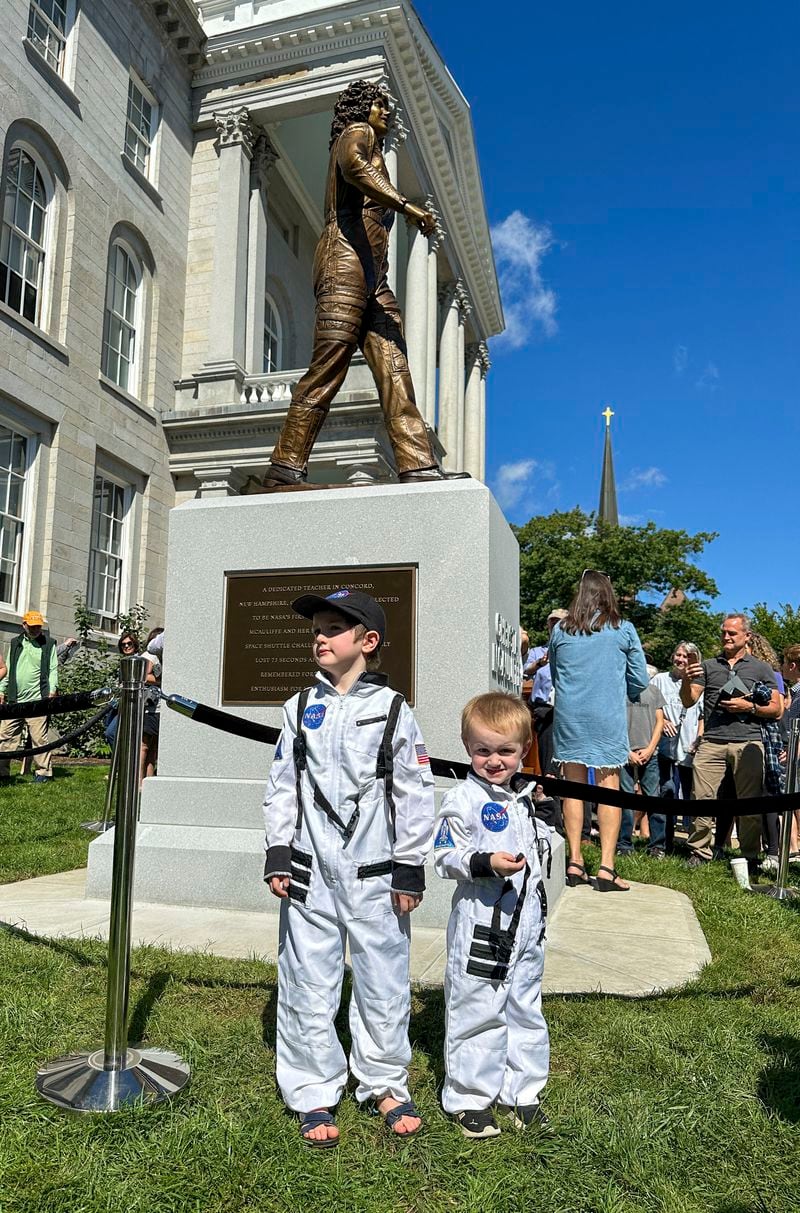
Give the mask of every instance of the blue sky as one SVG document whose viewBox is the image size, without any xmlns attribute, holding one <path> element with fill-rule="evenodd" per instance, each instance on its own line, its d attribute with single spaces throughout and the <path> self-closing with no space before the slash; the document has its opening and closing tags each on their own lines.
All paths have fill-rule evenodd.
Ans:
<svg viewBox="0 0 800 1213">
<path fill-rule="evenodd" d="M 470 103 L 511 332 L 491 347 L 487 477 L 511 521 L 524 522 L 532 513 L 597 505 L 605 408 L 610 403 L 622 520 L 720 533 L 702 561 L 720 587 L 719 608 L 747 607 L 757 601 L 800 603 L 799 540 L 794 488 L 800 475 L 786 460 L 792 449 L 800 462 L 800 297 L 798 243 L 800 91 L 795 53 L 800 37 L 800 9 L 796 3 L 618 3 L 604 6 L 585 0 L 552 7 L 512 1 L 493 8 L 475 0 L 416 0 L 420 15 Z"/>
</svg>

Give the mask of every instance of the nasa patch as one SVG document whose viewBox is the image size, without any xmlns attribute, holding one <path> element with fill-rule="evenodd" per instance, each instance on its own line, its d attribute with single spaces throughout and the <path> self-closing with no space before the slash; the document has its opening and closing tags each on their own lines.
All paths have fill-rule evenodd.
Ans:
<svg viewBox="0 0 800 1213">
<path fill-rule="evenodd" d="M 280 760 L 283 755 L 283 735 L 281 735 L 276 750 L 275 756 L 276 760 Z"/>
<path fill-rule="evenodd" d="M 302 720 L 305 727 L 309 729 L 318 729 L 323 722 L 326 712 L 326 706 L 323 704 L 314 704 L 308 706 L 304 711 Z"/>
<path fill-rule="evenodd" d="M 483 807 L 481 811 L 481 818 L 483 826 L 491 832 L 501 832 L 507 828 L 509 821 L 507 809 L 504 805 L 494 802 L 487 802 Z"/>
<path fill-rule="evenodd" d="M 434 842 L 434 850 L 445 849 L 455 849 L 455 844 L 451 832 L 448 819 L 443 817 Z"/>
<path fill-rule="evenodd" d="M 327 600 L 334 600 L 339 599 L 350 596 L 350 591 L 346 589 L 342 589 L 327 596 Z"/>
</svg>

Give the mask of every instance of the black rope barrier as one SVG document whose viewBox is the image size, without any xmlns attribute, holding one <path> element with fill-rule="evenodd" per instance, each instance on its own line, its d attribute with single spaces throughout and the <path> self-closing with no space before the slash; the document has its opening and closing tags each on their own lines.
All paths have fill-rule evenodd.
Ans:
<svg viewBox="0 0 800 1213">
<path fill-rule="evenodd" d="M 51 742 L 41 746 L 12 751 L 0 750 L 0 759 L 7 761 L 37 756 L 71 743 L 87 732 L 107 714 L 109 705 L 105 704 L 100 710 L 87 721 L 83 723 L 77 728 Z"/>
<path fill-rule="evenodd" d="M 168 707 L 180 714 L 213 728 L 238 736 L 265 744 L 277 745 L 282 730 L 223 712 L 179 695 L 162 696 Z"/>
<path fill-rule="evenodd" d="M 88 710 L 94 706 L 100 696 L 106 695 L 106 703 L 112 694 L 106 690 L 77 692 L 54 696 L 34 701 L 6 703 L 0 704 L 0 719 L 24 719 L 64 714 L 64 713 Z"/>
<path fill-rule="evenodd" d="M 649 806 L 661 813 L 685 813 L 692 816 L 715 817 L 732 813 L 737 816 L 767 813 L 784 813 L 800 809 L 800 792 L 775 796 L 761 796 L 743 799 L 705 799 L 686 801 L 668 798 L 646 796 L 567 780 L 551 775 L 539 775 L 531 777 L 548 793 L 585 802 L 607 804 L 621 809 L 646 810 Z M 210 707 L 179 695 L 170 695 L 162 697 L 171 709 L 198 722 L 231 734 L 266 744 L 276 745 L 282 731 Z M 430 770 L 436 776 L 457 779 L 464 779 L 472 768 L 468 763 L 430 757 Z"/>
</svg>

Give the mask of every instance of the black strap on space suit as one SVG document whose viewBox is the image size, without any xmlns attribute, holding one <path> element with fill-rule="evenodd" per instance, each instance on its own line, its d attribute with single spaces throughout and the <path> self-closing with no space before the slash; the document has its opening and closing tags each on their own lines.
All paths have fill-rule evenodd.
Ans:
<svg viewBox="0 0 800 1213">
<path fill-rule="evenodd" d="M 546 876 L 550 879 L 552 866 L 552 847 L 549 838 L 541 837 L 539 831 L 539 820 L 536 815 L 535 806 L 530 796 L 526 796 L 521 799 L 526 806 L 529 817 L 533 826 L 540 867 L 544 872 L 544 855 L 546 850 L 547 855 Z"/>
<path fill-rule="evenodd" d="M 392 700 L 387 717 L 386 724 L 379 748 L 376 766 L 376 779 L 384 782 L 386 797 L 391 816 L 393 835 L 395 815 L 393 792 L 393 738 L 404 697 L 398 693 Z M 295 783 L 298 809 L 296 823 L 296 830 L 301 829 L 303 817 L 302 773 L 308 771 L 306 738 L 301 726 L 312 688 L 306 688 L 301 694 L 298 701 L 296 734 L 293 744 L 293 753 L 295 768 Z M 315 804 L 342 833 L 343 841 L 346 846 L 353 836 L 360 817 L 359 798 L 357 797 L 354 811 L 347 823 L 343 821 L 319 787 L 309 774 Z"/>
<path fill-rule="evenodd" d="M 384 782 L 386 802 L 389 809 L 392 828 L 392 842 L 396 842 L 395 819 L 395 807 L 393 795 L 393 738 L 404 699 L 403 695 L 398 693 L 394 696 L 387 715 L 386 723 L 379 749 L 376 766 L 376 780 Z"/>
<path fill-rule="evenodd" d="M 527 894 L 530 875 L 530 865 L 526 863 L 523 881 L 508 927 L 504 930 L 500 928 L 502 899 L 515 888 L 510 878 L 505 880 L 494 906 L 491 925 L 477 924 L 473 930 L 473 939 L 466 968 L 468 974 L 498 981 L 506 981 L 514 944 Z"/>
</svg>

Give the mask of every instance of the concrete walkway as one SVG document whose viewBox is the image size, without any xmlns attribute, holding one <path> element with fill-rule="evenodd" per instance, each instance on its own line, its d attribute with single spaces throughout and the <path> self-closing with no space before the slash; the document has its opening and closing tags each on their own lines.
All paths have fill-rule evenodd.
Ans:
<svg viewBox="0 0 800 1213">
<path fill-rule="evenodd" d="M 565 889 L 548 926 L 544 991 L 551 994 L 597 992 L 638 997 L 691 981 L 712 957 L 689 899 L 683 894 L 657 886 L 633 884 L 630 893 L 600 896 L 591 889 Z M 141 903 L 134 907 L 133 942 L 182 950 L 194 950 L 232 958 L 257 957 L 274 960 L 277 954 L 278 921 L 277 914 Z M 106 900 L 84 898 L 86 870 L 79 870 L 0 886 L 0 921 L 43 937 L 108 937 L 109 904 Z M 412 934 L 412 981 L 428 984 L 441 984 L 445 961 L 445 930 L 417 927 Z"/>
</svg>

